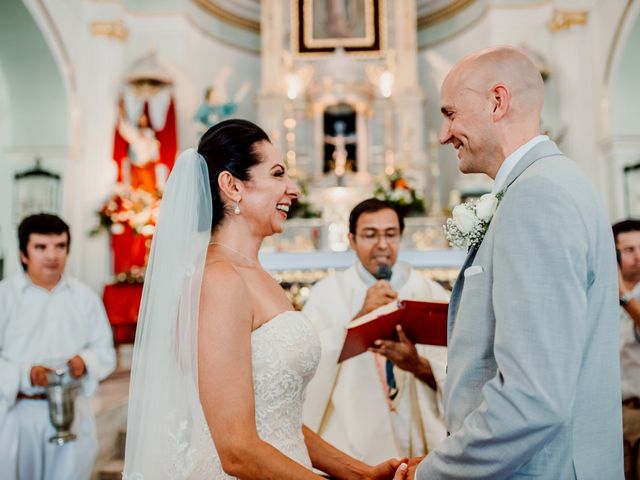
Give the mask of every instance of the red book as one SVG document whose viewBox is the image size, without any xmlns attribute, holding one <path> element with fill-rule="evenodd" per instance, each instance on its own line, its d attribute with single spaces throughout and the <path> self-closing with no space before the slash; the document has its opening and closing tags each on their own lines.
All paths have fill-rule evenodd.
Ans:
<svg viewBox="0 0 640 480">
<path fill-rule="evenodd" d="M 396 325 L 400 325 L 407 336 L 413 343 L 443 346 L 447 345 L 447 326 L 448 302 L 432 301 L 401 300 L 381 307 L 360 318 L 353 320 L 347 327 L 347 333 L 339 359 L 338 363 L 367 351 L 369 347 L 374 347 L 374 343 L 377 339 L 398 341 Z"/>
</svg>

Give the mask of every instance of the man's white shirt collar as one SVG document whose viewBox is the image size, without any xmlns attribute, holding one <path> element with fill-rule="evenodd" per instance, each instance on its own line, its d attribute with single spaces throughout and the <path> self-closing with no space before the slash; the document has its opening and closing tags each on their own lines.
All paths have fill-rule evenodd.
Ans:
<svg viewBox="0 0 640 480">
<path fill-rule="evenodd" d="M 28 274 L 24 270 L 14 277 L 18 288 L 20 292 L 23 292 L 26 288 L 31 287 L 38 288 L 44 290 L 46 290 L 33 283 L 31 279 Z M 63 273 L 60 279 L 54 288 L 51 292 L 58 290 L 69 285 L 67 276 Z"/>
<path fill-rule="evenodd" d="M 549 137 L 545 135 L 538 135 L 533 138 L 518 148 L 506 158 L 500 167 L 496 175 L 492 192 L 494 194 L 498 193 L 503 187 L 508 176 L 518 162 L 523 158 L 525 154 L 538 144 L 544 141 L 548 141 Z"/>
</svg>

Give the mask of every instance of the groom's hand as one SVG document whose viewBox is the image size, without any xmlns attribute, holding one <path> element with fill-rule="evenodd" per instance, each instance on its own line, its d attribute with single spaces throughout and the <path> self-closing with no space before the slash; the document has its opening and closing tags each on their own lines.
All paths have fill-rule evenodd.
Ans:
<svg viewBox="0 0 640 480">
<path fill-rule="evenodd" d="M 416 472 L 417 469 L 420 463 L 425 457 L 426 456 L 422 456 L 420 457 L 416 457 L 409 459 L 408 464 L 408 470 L 406 478 L 408 480 L 414 480 Z"/>
</svg>

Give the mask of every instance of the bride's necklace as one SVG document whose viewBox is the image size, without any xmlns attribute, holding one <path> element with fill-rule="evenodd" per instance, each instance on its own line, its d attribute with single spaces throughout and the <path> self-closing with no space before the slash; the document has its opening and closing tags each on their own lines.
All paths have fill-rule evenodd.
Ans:
<svg viewBox="0 0 640 480">
<path fill-rule="evenodd" d="M 215 241 L 213 241 L 208 244 L 211 245 L 218 245 L 227 249 L 232 252 L 233 252 L 249 262 L 250 266 L 254 267 L 258 266 L 258 264 L 255 260 L 251 258 L 239 251 L 223 243 Z"/>
</svg>

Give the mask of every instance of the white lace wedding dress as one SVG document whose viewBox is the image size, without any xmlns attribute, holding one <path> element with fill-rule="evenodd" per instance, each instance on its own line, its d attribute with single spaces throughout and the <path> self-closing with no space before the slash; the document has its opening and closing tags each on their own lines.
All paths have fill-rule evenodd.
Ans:
<svg viewBox="0 0 640 480">
<path fill-rule="evenodd" d="M 309 320 L 300 312 L 288 311 L 280 314 L 252 332 L 252 362 L 254 387 L 256 427 L 260 438 L 272 445 L 285 455 L 310 469 L 311 463 L 302 432 L 302 410 L 306 387 L 316 371 L 320 357 L 320 342 Z M 218 480 L 234 478 L 225 474 L 221 467 L 219 459 L 215 453 L 213 469 L 213 479 Z"/>
</svg>

